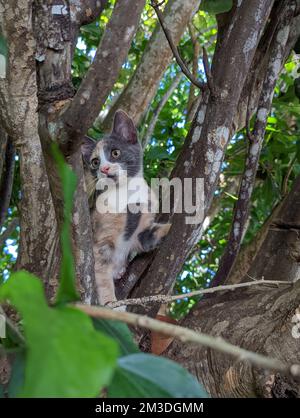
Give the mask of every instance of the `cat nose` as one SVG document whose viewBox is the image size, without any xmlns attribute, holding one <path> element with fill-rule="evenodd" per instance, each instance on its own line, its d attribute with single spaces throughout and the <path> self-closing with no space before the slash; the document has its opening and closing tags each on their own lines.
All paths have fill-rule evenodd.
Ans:
<svg viewBox="0 0 300 418">
<path fill-rule="evenodd" d="M 108 166 L 104 166 L 100 168 L 100 171 L 105 174 L 108 174 L 110 167 Z"/>
</svg>

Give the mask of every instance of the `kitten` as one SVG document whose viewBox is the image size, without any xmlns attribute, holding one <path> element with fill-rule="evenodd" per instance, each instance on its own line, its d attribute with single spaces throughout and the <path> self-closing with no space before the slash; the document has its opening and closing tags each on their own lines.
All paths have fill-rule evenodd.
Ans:
<svg viewBox="0 0 300 418">
<path fill-rule="evenodd" d="M 147 252 L 158 246 L 162 239 L 169 232 L 170 224 L 154 223 L 155 214 L 147 210 L 150 205 L 153 209 L 157 204 L 157 199 L 151 191 L 143 177 L 142 148 L 138 141 L 136 129 L 133 122 L 125 112 L 118 110 L 115 115 L 112 132 L 98 142 L 86 137 L 82 146 L 82 150 L 85 167 L 87 191 L 90 196 L 98 188 L 103 189 L 103 185 L 109 181 L 106 191 L 96 191 L 96 204 L 91 213 L 94 240 L 95 272 L 99 304 L 103 305 L 116 300 L 114 284 L 114 280 L 120 278 L 125 271 L 129 256 L 134 252 Z M 127 200 L 118 206 L 113 194 L 116 190 L 121 193 L 122 198 Z M 138 193 L 133 193 L 128 190 L 134 190 L 137 180 L 140 188 Z M 102 212 L 109 206 L 109 213 Z"/>
</svg>

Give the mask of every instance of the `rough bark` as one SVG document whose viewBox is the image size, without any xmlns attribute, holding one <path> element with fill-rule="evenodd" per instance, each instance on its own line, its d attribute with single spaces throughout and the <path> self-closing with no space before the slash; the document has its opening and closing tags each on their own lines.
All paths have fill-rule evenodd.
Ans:
<svg viewBox="0 0 300 418">
<path fill-rule="evenodd" d="M 75 196 L 73 218 L 73 243 L 78 287 L 84 300 L 89 303 L 96 301 L 96 293 L 94 287 L 94 261 L 92 247 L 92 233 L 87 198 L 84 187 L 83 170 L 80 149 L 81 139 L 94 120 L 117 78 L 120 69 L 126 56 L 144 4 L 144 0 L 117 1 L 112 15 L 101 40 L 94 60 L 89 69 L 78 91 L 73 99 L 74 91 L 71 81 L 71 64 L 76 37 L 81 24 L 87 23 L 92 19 L 91 14 L 95 17 L 100 13 L 105 2 L 99 5 L 96 1 L 89 5 L 84 2 L 73 2 L 69 10 L 67 2 L 62 1 L 63 13 L 53 13 L 53 7 L 43 1 L 39 2 L 35 12 L 35 19 L 36 25 L 35 36 L 37 41 L 39 62 L 38 67 L 39 127 L 50 185 L 59 227 L 61 225 L 63 213 L 63 201 L 59 176 L 54 164 L 49 144 L 53 141 L 58 142 L 69 161 L 78 178 L 78 184 Z"/>
<path fill-rule="evenodd" d="M 299 339 L 294 337 L 299 330 L 299 326 L 292 321 L 299 307 L 300 288 L 299 283 L 287 290 L 275 288 L 261 287 L 230 291 L 206 299 L 181 322 L 183 326 L 215 336 L 220 336 L 232 343 L 247 349 L 279 359 L 287 363 L 300 363 Z M 212 397 L 278 397 L 282 398 L 300 397 L 300 387 L 299 383 L 275 373 L 255 368 L 244 362 L 238 362 L 229 357 L 208 349 L 173 341 L 163 355 L 180 363 L 195 375 Z"/>
<path fill-rule="evenodd" d="M 242 247 L 234 264 L 232 270 L 225 283 L 226 284 L 231 284 L 240 283 L 247 274 L 248 279 L 250 278 L 247 273 L 250 268 L 252 263 L 254 259 L 257 255 L 265 239 L 268 232 L 269 228 L 281 207 L 282 203 L 281 201 L 280 203 L 276 205 L 271 214 L 267 219 L 252 241 L 246 246 Z"/>
<path fill-rule="evenodd" d="M 202 100 L 183 148 L 171 177 L 188 178 L 203 178 L 205 195 L 204 218 L 208 211 L 219 179 L 222 162 L 229 139 L 229 134 L 236 111 L 237 105 L 260 38 L 265 26 L 274 1 L 258 1 L 249 3 L 243 2 L 235 7 L 230 13 L 231 18 L 219 37 L 213 61 L 212 74 L 217 98 L 213 97 L 207 92 L 203 95 Z M 172 228 L 152 263 L 140 282 L 132 292 L 132 297 L 161 293 L 167 293 L 179 273 L 188 254 L 198 240 L 201 233 L 203 221 L 195 225 L 185 223 L 185 214 L 175 214 L 172 218 Z M 157 306 L 150 309 L 139 309 L 139 311 L 155 314 Z M 239 71 L 235 71 L 238 66 Z"/>
<path fill-rule="evenodd" d="M 297 281 L 300 277 L 300 213 L 299 209 L 300 205 L 300 176 L 298 176 L 291 191 L 286 198 L 270 223 L 266 237 L 248 272 L 251 277 L 259 279 L 263 277 L 266 279 L 271 278 L 277 280 Z M 243 282 L 248 277 L 244 276 Z"/>
<path fill-rule="evenodd" d="M 270 50 L 270 60 L 260 96 L 256 115 L 254 128 L 252 132 L 248 132 L 248 137 L 249 143 L 244 170 L 241 180 L 237 201 L 234 208 L 234 213 L 231 228 L 227 245 L 221 259 L 218 270 L 210 286 L 217 286 L 224 283 L 230 272 L 237 256 L 246 230 L 250 208 L 252 192 L 254 187 L 258 165 L 266 128 L 268 115 L 271 108 L 274 89 L 282 67 L 284 63 L 284 54 L 290 30 L 290 23 L 294 13 L 295 9 L 294 5 L 288 1 L 283 1 L 282 5 L 278 27 L 274 32 L 274 40 Z M 246 129 L 249 131 L 249 125 Z"/>
<path fill-rule="evenodd" d="M 115 103 L 114 103 L 101 125 L 103 129 L 107 131 L 110 129 L 115 111 L 119 109 L 125 110 L 138 126 L 143 115 L 154 96 L 161 78 L 172 59 L 173 55 L 162 29 L 158 22 L 154 31 L 135 71 L 129 82 Z M 188 23 L 200 4 L 200 0 L 191 0 L 187 2 L 183 0 L 169 0 L 164 11 L 164 20 L 171 33 L 173 41 L 177 45 Z"/>
<path fill-rule="evenodd" d="M 10 202 L 13 185 L 14 174 L 15 160 L 15 152 L 14 147 L 12 143 L 8 137 L 8 139 L 4 155 L 5 155 L 4 168 L 1 178 L 0 187 L 0 228 L 1 228 L 5 220 L 9 206 Z"/>
<path fill-rule="evenodd" d="M 141 13 L 146 0 L 119 0 L 116 4 L 111 18 L 107 25 L 105 32 L 97 50 L 96 56 L 88 72 L 83 80 L 77 93 L 74 99 L 70 104 L 63 116 L 64 123 L 69 135 L 73 138 L 81 138 L 87 131 L 94 121 L 112 88 L 114 83 L 117 79 L 119 72 L 128 52 L 129 48 L 137 27 Z"/>
<path fill-rule="evenodd" d="M 300 176 L 298 176 L 290 192 L 281 204 L 277 207 L 267 223 L 268 230 L 263 243 L 260 242 L 260 249 L 252 260 L 252 266 L 243 281 L 249 280 L 249 276 L 255 279 L 295 281 L 289 289 L 263 287 L 251 288 L 229 292 L 206 298 L 182 321 L 181 325 L 217 336 L 221 336 L 232 343 L 285 361 L 295 363 L 299 362 L 299 339 L 300 333 L 299 310 L 300 284 L 300 254 L 299 235 L 300 217 L 299 213 L 300 201 Z M 214 397 L 300 397 L 300 383 L 277 374 L 255 369 L 246 364 L 238 363 L 213 351 L 190 346 L 174 341 L 163 354 L 179 362 L 190 370 L 203 384 L 208 392 Z"/>
<path fill-rule="evenodd" d="M 9 3 L 1 1 L 0 24 L 8 45 L 8 50 L 6 78 L 0 78 L 0 122 L 7 132 L 20 157 L 21 194 L 22 192 L 20 223 L 21 227 L 19 256 L 17 262 L 18 268 L 24 268 L 38 275 L 47 283 L 57 269 L 57 260 L 54 256 L 56 244 L 56 220 L 45 169 L 38 131 L 36 70 L 35 65 L 35 43 L 32 27 L 32 1 L 15 0 Z"/>
</svg>

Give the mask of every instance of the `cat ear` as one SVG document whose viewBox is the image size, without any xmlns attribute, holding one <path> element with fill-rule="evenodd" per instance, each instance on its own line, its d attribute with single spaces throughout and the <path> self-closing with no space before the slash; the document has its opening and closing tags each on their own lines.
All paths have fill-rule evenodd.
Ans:
<svg viewBox="0 0 300 418">
<path fill-rule="evenodd" d="M 132 120 L 124 111 L 120 110 L 118 110 L 115 114 L 114 118 L 113 127 L 112 133 L 123 138 L 124 139 L 128 142 L 133 144 L 137 142 L 137 131 L 133 121 Z"/>
<path fill-rule="evenodd" d="M 90 162 L 90 158 L 95 147 L 97 143 L 96 141 L 89 137 L 85 136 L 82 141 L 81 147 L 81 151 L 83 158 L 83 159 L 88 165 Z"/>
</svg>

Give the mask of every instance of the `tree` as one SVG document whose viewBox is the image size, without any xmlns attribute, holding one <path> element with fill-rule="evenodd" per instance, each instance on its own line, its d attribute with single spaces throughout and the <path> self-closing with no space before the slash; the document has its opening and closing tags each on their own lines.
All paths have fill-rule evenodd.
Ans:
<svg viewBox="0 0 300 418">
<path fill-rule="evenodd" d="M 88 199 L 86 195 L 80 146 L 86 133 L 98 140 L 110 127 L 113 115 L 118 108 L 126 110 L 136 123 L 145 149 L 145 177 L 204 178 L 205 203 L 203 220 L 197 224 L 186 224 L 184 213 L 160 214 L 159 219 L 171 218 L 171 230 L 159 249 L 133 259 L 117 288 L 120 299 L 183 293 L 202 287 L 244 282 L 251 278 L 289 282 L 274 288 L 262 283 L 252 286 L 174 302 L 168 308 L 169 314 L 187 328 L 225 338 L 233 344 L 276 359 L 287 365 L 300 364 L 298 341 L 295 331 L 299 301 L 299 174 L 299 69 L 300 4 L 297 0 L 209 1 L 192 1 L 170 0 L 164 5 L 143 0 L 89 1 L 12 0 L 9 4 L 0 0 L 0 179 L 0 242 L 3 252 L 0 268 L 6 281 L 12 270 L 24 269 L 42 279 L 49 303 L 72 301 L 72 270 L 66 263 L 73 259 L 77 286 L 81 302 L 96 305 L 94 262 Z M 186 367 L 212 396 L 247 396 L 280 397 L 299 396 L 300 389 L 294 378 L 300 371 L 296 368 L 273 367 L 270 372 L 257 367 L 258 363 L 236 362 L 227 354 L 169 339 L 161 353 Z M 72 257 L 68 245 L 68 204 L 74 179 L 63 162 L 53 154 L 53 144 L 57 145 L 77 178 L 71 223 L 72 235 Z M 156 318 L 162 303 L 153 302 L 145 304 L 136 303 L 127 310 Z M 143 352 L 151 352 L 150 331 L 143 327 L 134 334 Z M 18 285 L 2 293 L 17 301 Z M 18 244 L 16 264 L 11 254 L 12 242 Z M 93 383 L 105 386 L 110 378 Z M 27 316 L 26 308 L 19 305 L 20 312 Z M 112 393 L 119 393 L 115 386 Z"/>
</svg>

